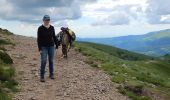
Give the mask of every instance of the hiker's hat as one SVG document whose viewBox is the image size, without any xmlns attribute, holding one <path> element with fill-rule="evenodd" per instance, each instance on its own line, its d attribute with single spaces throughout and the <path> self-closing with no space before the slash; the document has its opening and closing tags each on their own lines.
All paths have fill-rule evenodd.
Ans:
<svg viewBox="0 0 170 100">
<path fill-rule="evenodd" d="M 66 27 L 61 27 L 61 30 L 64 31 L 68 30 L 68 27 L 64 28 Z"/>
<path fill-rule="evenodd" d="M 44 15 L 43 20 L 44 21 L 50 21 L 50 16 L 48 15 Z"/>
</svg>

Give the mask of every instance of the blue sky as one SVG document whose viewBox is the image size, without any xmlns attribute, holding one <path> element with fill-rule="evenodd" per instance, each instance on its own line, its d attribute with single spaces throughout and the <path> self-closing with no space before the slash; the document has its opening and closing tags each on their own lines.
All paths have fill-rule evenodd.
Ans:
<svg viewBox="0 0 170 100">
<path fill-rule="evenodd" d="M 48 14 L 50 15 L 52 20 L 51 24 L 55 26 L 56 32 L 57 34 L 60 30 L 60 27 L 66 24 L 76 33 L 78 37 L 111 37 L 129 35 L 133 35 L 144 34 L 148 32 L 153 31 L 161 30 L 170 28 L 170 0 L 48 0 L 30 0 L 23 2 L 20 0 L 1 0 L 0 9 L 0 27 L 8 29 L 14 33 L 27 36 L 32 36 L 36 37 L 36 33 L 38 26 L 42 24 L 42 19 L 43 15 Z"/>
</svg>

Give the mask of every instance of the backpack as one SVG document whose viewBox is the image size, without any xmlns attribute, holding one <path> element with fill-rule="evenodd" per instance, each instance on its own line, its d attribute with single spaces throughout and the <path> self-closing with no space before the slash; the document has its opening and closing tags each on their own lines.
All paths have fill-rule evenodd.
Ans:
<svg viewBox="0 0 170 100">
<path fill-rule="evenodd" d="M 74 32 L 70 29 L 69 28 L 68 32 L 74 42 L 76 40 L 76 36 Z"/>
</svg>

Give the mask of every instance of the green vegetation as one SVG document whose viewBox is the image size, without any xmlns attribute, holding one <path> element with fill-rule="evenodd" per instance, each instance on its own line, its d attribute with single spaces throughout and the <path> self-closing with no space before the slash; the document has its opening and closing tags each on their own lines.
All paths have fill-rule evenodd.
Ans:
<svg viewBox="0 0 170 100">
<path fill-rule="evenodd" d="M 6 49 L 2 46 L 7 45 L 14 45 L 13 43 L 8 40 L 0 39 L 0 100 L 10 100 L 12 99 L 10 93 L 15 92 L 17 91 L 17 87 L 16 89 L 17 83 L 13 78 L 15 75 L 15 70 L 13 66 L 11 65 L 13 62 L 10 56 L 6 53 Z M 1 28 L 0 30 L 1 32 Z"/>
<path fill-rule="evenodd" d="M 114 48 L 111 46 L 104 45 L 100 44 L 101 45 L 95 45 L 92 43 L 87 43 L 90 45 L 85 44 L 88 46 L 94 47 L 93 48 L 104 52 L 109 54 L 110 55 L 120 58 L 126 60 L 135 61 L 139 60 L 143 60 L 154 59 L 154 57 L 152 57 L 141 54 L 136 53 L 121 49 L 114 47 Z"/>
<path fill-rule="evenodd" d="M 0 50 L 0 57 L 1 61 L 2 61 L 7 64 L 12 64 L 13 62 L 9 55 L 4 51 L 2 50 Z"/>
<path fill-rule="evenodd" d="M 0 45 L 15 45 L 9 40 L 8 40 L 0 39 Z"/>
<path fill-rule="evenodd" d="M 6 29 L 4 29 L 0 28 L 0 34 L 7 35 L 12 35 L 14 34 Z"/>
<path fill-rule="evenodd" d="M 158 60 L 157 58 L 147 56 L 135 53 L 120 49 L 109 46 L 92 43 L 84 42 L 78 42 L 76 43 L 75 44 L 75 49 L 79 52 L 88 57 L 88 58 L 85 62 L 96 68 L 102 69 L 107 73 L 112 76 L 112 81 L 121 84 L 118 88 L 120 92 L 120 93 L 124 94 L 128 96 L 134 100 L 149 100 L 152 98 L 148 95 L 145 95 L 148 93 L 145 93 L 147 89 L 147 92 L 161 95 L 163 97 L 170 99 L 170 63 L 169 63 L 165 61 Z"/>
<path fill-rule="evenodd" d="M 162 60 L 164 60 L 170 63 L 170 54 L 166 54 L 163 56 L 159 58 Z"/>
<path fill-rule="evenodd" d="M 170 30 L 168 29 L 166 30 L 164 30 L 153 33 L 152 34 L 147 36 L 148 37 L 142 38 L 145 40 L 151 40 L 163 38 L 168 37 L 170 37 Z"/>
</svg>

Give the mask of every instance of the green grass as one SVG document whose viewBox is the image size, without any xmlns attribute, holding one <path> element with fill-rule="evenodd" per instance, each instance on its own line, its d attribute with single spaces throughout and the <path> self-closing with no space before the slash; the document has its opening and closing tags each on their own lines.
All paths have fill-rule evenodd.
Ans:
<svg viewBox="0 0 170 100">
<path fill-rule="evenodd" d="M 1 59 L 4 63 L 11 64 L 13 63 L 13 60 L 11 58 L 5 51 L 1 50 L 0 51 L 0 61 Z"/>
<path fill-rule="evenodd" d="M 95 43 L 91 43 L 85 42 L 83 43 L 87 43 L 83 45 L 88 46 L 90 46 L 95 49 L 99 50 L 113 56 L 126 60 L 134 61 L 141 60 L 155 59 L 156 58 L 152 57 L 136 53 L 121 49 L 114 47 L 114 48 L 111 46 L 104 45 L 100 44 L 101 45 L 95 45 Z M 105 49 L 106 48 L 108 49 Z"/>
<path fill-rule="evenodd" d="M 125 90 L 125 94 L 127 95 L 134 100 L 150 100 L 150 97 L 143 95 L 136 94 L 136 93 L 132 91 L 138 88 L 136 87 L 142 86 L 142 89 L 146 88 L 150 90 L 154 89 L 156 91 L 151 91 L 161 95 L 169 98 L 170 100 L 170 63 L 169 63 L 165 61 L 158 60 L 157 58 L 147 56 L 140 54 L 135 53 L 120 49 L 108 46 L 91 43 L 85 42 L 79 42 L 75 43 L 75 49 L 79 52 L 88 57 L 87 61 L 84 61 L 94 67 L 104 70 L 107 73 L 112 76 L 112 81 L 121 84 L 123 84 L 123 89 Z M 127 89 L 126 86 L 133 87 L 133 89 Z"/>
<path fill-rule="evenodd" d="M 11 96 L 7 93 L 9 92 L 4 91 L 4 89 L 7 89 L 11 92 L 16 92 L 18 91 L 17 87 L 16 87 L 18 83 L 12 78 L 15 76 L 15 69 L 9 64 L 5 64 L 7 63 L 2 62 L 2 60 L 0 60 L 0 65 L 2 66 L 0 66 L 0 100 L 11 100 Z M 3 99 L 1 99 L 1 98 L 5 98 Z"/>
<path fill-rule="evenodd" d="M 170 54 L 166 54 L 163 56 L 159 58 L 162 60 L 164 60 L 170 63 Z"/>
<path fill-rule="evenodd" d="M 7 94 L 9 93 L 3 90 L 6 89 L 8 89 L 10 93 L 11 92 L 16 92 L 18 91 L 17 87 L 16 87 L 18 83 L 12 78 L 15 76 L 15 70 L 13 66 L 10 66 L 12 65 L 5 62 L 3 62 L 0 58 L 0 66 L 1 64 L 0 69 L 0 100 L 11 100 L 11 95 Z M 9 57 L 8 55 L 7 57 Z M 2 98 L 4 99 L 1 99 Z"/>
<path fill-rule="evenodd" d="M 15 70 L 13 66 L 12 65 L 13 61 L 9 55 L 7 54 L 6 49 L 2 46 L 5 45 L 12 45 L 10 44 L 15 45 L 12 42 L 7 39 L 6 40 L 2 39 L 0 39 L 0 100 L 12 100 L 10 93 L 11 95 L 13 92 L 17 92 L 18 91 L 17 86 L 18 83 L 14 80 L 15 72 Z"/>
<path fill-rule="evenodd" d="M 15 44 L 11 42 L 12 41 L 5 39 L 7 40 L 3 39 L 0 39 L 0 45 L 15 45 Z"/>
<path fill-rule="evenodd" d="M 170 32 L 169 31 L 165 32 L 166 31 L 162 32 L 159 32 L 156 34 L 149 36 L 143 39 L 146 40 L 150 40 L 163 38 L 168 37 L 170 37 Z"/>
<path fill-rule="evenodd" d="M 11 96 L 7 94 L 0 91 L 0 100 L 12 100 Z"/>
</svg>

